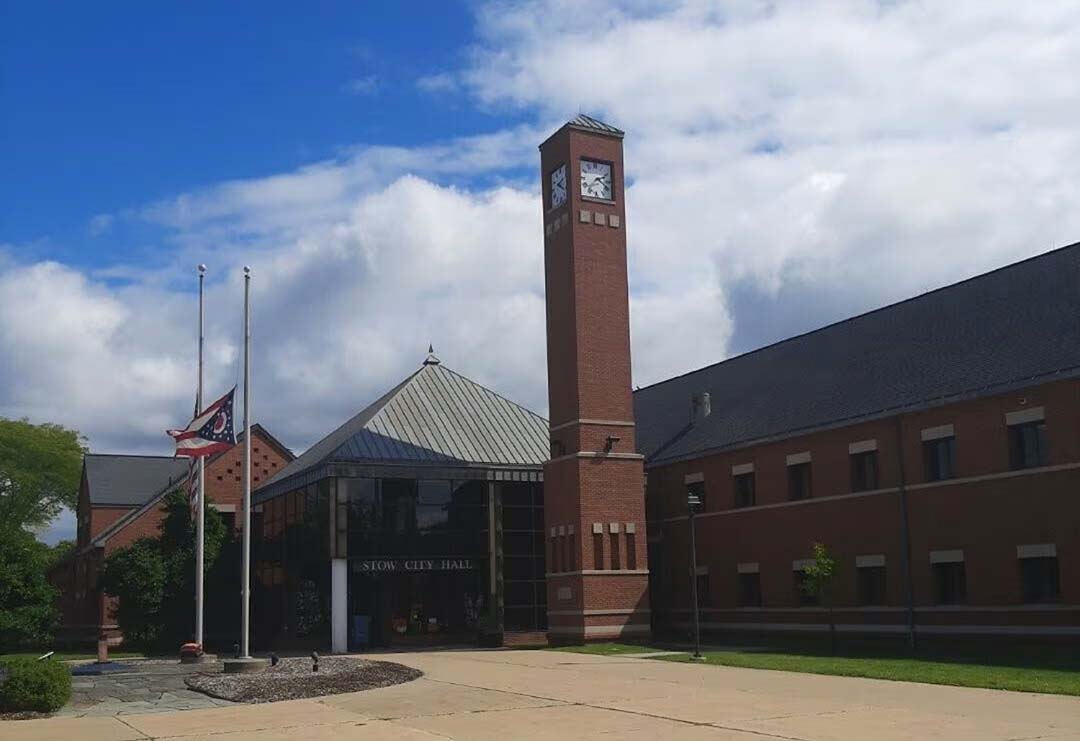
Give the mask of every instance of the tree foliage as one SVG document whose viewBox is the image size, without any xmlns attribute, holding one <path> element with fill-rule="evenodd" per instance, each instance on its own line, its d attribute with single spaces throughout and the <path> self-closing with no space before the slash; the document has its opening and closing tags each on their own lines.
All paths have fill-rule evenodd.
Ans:
<svg viewBox="0 0 1080 741">
<path fill-rule="evenodd" d="M 0 533 L 0 653 L 12 651 L 25 646 L 40 645 L 50 641 L 58 619 L 54 604 L 58 591 L 47 581 L 46 572 L 53 559 L 52 549 L 36 540 L 32 534 L 20 528 L 13 528 Z"/>
<path fill-rule="evenodd" d="M 828 602 L 831 595 L 831 589 L 835 574 L 836 563 L 824 544 L 816 542 L 813 546 L 813 561 L 804 569 L 805 577 L 802 583 L 802 587 L 809 596 L 816 598 L 824 604 Z"/>
<path fill-rule="evenodd" d="M 164 501 L 166 513 L 156 537 L 142 539 L 111 554 L 106 561 L 101 580 L 103 590 L 119 599 L 116 619 L 127 640 L 140 647 L 151 650 L 170 650 L 192 639 L 194 622 L 195 529 L 186 498 L 177 490 L 167 495 Z M 208 506 L 205 513 L 204 572 L 211 572 L 228 538 L 225 525 L 216 511 Z"/>
<path fill-rule="evenodd" d="M 87 450 L 83 440 L 77 431 L 49 423 L 34 425 L 25 419 L 15 420 L 0 418 L 0 532 L 45 525 L 55 517 L 63 506 L 76 510 L 83 453 Z"/>
<path fill-rule="evenodd" d="M 813 546 L 813 561 L 805 568 L 803 580 L 801 586 L 807 594 L 818 599 L 828 610 L 830 649 L 835 652 L 836 643 L 835 636 L 836 632 L 834 616 L 832 608 L 832 588 L 836 572 L 836 563 L 824 544 L 816 542 Z"/>
</svg>

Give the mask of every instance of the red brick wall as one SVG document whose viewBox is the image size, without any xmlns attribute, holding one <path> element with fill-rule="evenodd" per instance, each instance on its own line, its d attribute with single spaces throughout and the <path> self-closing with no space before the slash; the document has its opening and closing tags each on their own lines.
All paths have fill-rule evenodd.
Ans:
<svg viewBox="0 0 1080 741">
<path fill-rule="evenodd" d="M 549 560 L 548 597 L 549 623 L 555 641 L 615 637 L 627 624 L 648 627 L 648 590 L 643 465 L 636 453 L 633 423 L 626 242 L 621 139 L 563 129 L 540 147 L 545 210 L 545 261 L 549 390 L 553 460 L 545 465 L 545 518 L 549 553 L 566 554 L 565 539 L 570 540 L 574 555 L 571 564 Z M 581 198 L 579 162 L 583 158 L 612 162 L 614 204 L 599 203 Z M 566 163 L 569 201 L 559 209 L 548 210 L 551 171 Z M 591 217 L 595 213 L 603 214 L 605 224 L 596 224 Z M 594 536 L 593 524 L 600 523 L 604 533 Z M 634 523 L 636 533 L 626 533 L 626 523 Z M 591 214 L 587 223 L 581 218 L 583 208 Z M 612 216 L 618 218 L 618 227 L 607 225 Z M 617 523 L 618 532 L 611 533 L 612 522 Z"/>
<path fill-rule="evenodd" d="M 651 532 L 663 538 L 650 544 L 666 592 L 663 601 L 654 600 L 654 609 L 672 619 L 672 611 L 689 608 L 690 598 L 684 475 L 704 473 L 707 513 L 697 518 L 698 563 L 707 567 L 712 609 L 707 613 L 718 625 L 763 622 L 821 623 L 826 619 L 822 610 L 798 607 L 791 561 L 809 557 L 813 542 L 825 542 L 838 561 L 835 604 L 848 612 L 839 618 L 847 623 L 904 623 L 907 600 L 897 446 L 897 419 L 891 418 L 758 445 L 650 469 L 647 476 Z M 1039 626 L 1080 624 L 1080 400 L 1080 382 L 1069 380 L 900 416 L 899 424 L 907 486 L 913 592 L 918 624 Z M 1017 545 L 1054 543 L 1057 549 L 1061 590 L 1060 605 L 1050 610 L 1023 606 Z M 1048 467 L 1010 473 L 1005 413 L 1044 405 L 1049 449 Z M 929 551 L 963 549 L 967 584 L 966 606 L 934 607 Z M 952 423 L 956 438 L 955 480 L 935 483 L 925 482 L 921 429 Z M 858 607 L 855 556 L 882 553 L 886 558 L 887 604 L 883 609 Z M 880 492 L 851 494 L 848 443 L 877 438 Z M 803 502 L 788 502 L 786 454 L 811 452 L 813 499 Z M 738 562 L 759 562 L 764 610 L 736 610 Z M 735 510 L 731 466 L 751 462 L 755 465 L 757 507 Z M 685 621 L 685 612 L 673 616 Z"/>
<path fill-rule="evenodd" d="M 62 614 L 62 635 L 74 640 L 94 640 L 101 625 L 112 626 L 116 603 L 111 597 L 103 599 L 96 587 L 101 560 L 119 549 L 130 545 L 140 538 L 157 536 L 164 513 L 163 507 L 159 506 L 148 510 L 110 537 L 102 549 L 96 549 L 73 560 L 69 568 L 58 570 L 49 576 L 63 592 L 58 603 Z M 234 506 L 238 512 L 242 504 L 242 468 L 243 446 L 239 445 L 208 463 L 205 476 L 209 501 L 216 505 Z M 252 489 L 270 478 L 289 461 L 256 430 L 252 436 Z M 88 542 L 130 512 L 133 508 L 95 507 L 90 510 Z M 80 509 L 89 506 L 84 483 L 80 495 Z M 110 631 L 116 641 L 120 639 L 118 632 Z M 84 545 L 82 528 L 80 528 L 80 545 Z M 235 524 L 240 527 L 238 516 Z"/>
</svg>

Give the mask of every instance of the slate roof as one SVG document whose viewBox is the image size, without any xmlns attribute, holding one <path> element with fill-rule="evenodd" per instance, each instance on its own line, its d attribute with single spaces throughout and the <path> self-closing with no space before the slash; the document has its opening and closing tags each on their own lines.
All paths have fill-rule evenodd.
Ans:
<svg viewBox="0 0 1080 741">
<path fill-rule="evenodd" d="M 84 469 L 87 480 L 90 503 L 94 505 L 107 505 L 131 507 L 138 507 L 156 495 L 164 488 L 186 477 L 188 468 L 187 460 L 161 456 L 86 454 L 84 458 Z"/>
<path fill-rule="evenodd" d="M 442 465 L 499 468 L 539 468 L 548 457 L 549 448 L 547 420 L 444 366 L 431 354 L 420 369 L 310 448 L 258 489 L 259 501 L 291 488 L 314 470 L 331 463 Z"/>
<path fill-rule="evenodd" d="M 1080 247 L 1077 243 L 730 359 L 642 389 L 634 394 L 638 447 L 652 465 L 827 427 L 1008 390 L 1046 381 L 1080 375 Z M 712 414 L 692 426 L 688 425 L 691 393 L 709 391 Z"/>
</svg>

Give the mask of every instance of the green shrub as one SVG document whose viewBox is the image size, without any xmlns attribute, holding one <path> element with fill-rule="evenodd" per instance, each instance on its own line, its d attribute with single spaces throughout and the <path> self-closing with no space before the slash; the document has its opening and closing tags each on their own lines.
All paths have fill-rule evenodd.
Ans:
<svg viewBox="0 0 1080 741">
<path fill-rule="evenodd" d="M 71 672 L 64 663 L 52 661 L 39 661 L 21 658 L 5 660 L 0 666 L 8 675 L 0 684 L 0 711 L 9 712 L 24 711 L 54 712 L 63 707 L 71 697 Z"/>
</svg>

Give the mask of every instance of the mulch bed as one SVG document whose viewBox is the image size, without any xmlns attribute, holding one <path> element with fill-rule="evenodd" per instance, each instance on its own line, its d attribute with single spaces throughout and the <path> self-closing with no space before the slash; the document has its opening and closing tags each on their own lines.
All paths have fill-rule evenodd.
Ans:
<svg viewBox="0 0 1080 741">
<path fill-rule="evenodd" d="M 197 674 L 184 680 L 189 688 L 217 698 L 244 703 L 257 703 L 306 698 L 359 691 L 390 686 L 414 680 L 423 675 L 421 671 L 395 663 L 340 657 L 328 657 L 320 659 L 318 672 L 313 672 L 311 659 L 305 658 L 287 658 L 262 672 L 251 674 Z"/>
<path fill-rule="evenodd" d="M 17 720 L 31 720 L 52 717 L 52 713 L 33 711 L 18 711 L 14 712 L 0 712 L 0 721 Z"/>
</svg>

